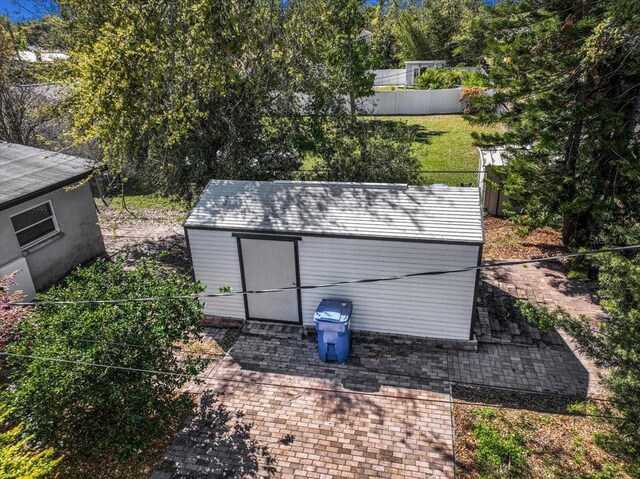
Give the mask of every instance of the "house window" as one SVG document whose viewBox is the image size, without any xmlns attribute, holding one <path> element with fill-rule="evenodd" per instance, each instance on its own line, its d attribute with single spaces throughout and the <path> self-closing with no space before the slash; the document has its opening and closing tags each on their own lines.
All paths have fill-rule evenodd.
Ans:
<svg viewBox="0 0 640 479">
<path fill-rule="evenodd" d="M 33 245 L 53 235 L 58 232 L 58 227 L 52 207 L 51 202 L 48 201 L 44 203 L 12 216 L 11 219 L 20 247 L 24 249 Z"/>
</svg>

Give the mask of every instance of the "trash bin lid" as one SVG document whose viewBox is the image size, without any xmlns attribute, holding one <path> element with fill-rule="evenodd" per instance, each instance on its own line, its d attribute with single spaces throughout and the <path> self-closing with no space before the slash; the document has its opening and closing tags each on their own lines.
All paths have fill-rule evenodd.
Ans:
<svg viewBox="0 0 640 479">
<path fill-rule="evenodd" d="M 317 309 L 314 315 L 314 320 L 322 322 L 336 322 L 343 323 L 348 321 L 350 317 L 352 309 L 352 302 L 338 299 L 323 299 Z"/>
</svg>

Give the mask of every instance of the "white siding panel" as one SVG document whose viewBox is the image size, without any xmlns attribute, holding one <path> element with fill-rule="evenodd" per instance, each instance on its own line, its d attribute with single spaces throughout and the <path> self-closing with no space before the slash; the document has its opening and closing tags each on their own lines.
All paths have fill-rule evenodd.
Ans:
<svg viewBox="0 0 640 479">
<path fill-rule="evenodd" d="M 303 322 L 313 326 L 313 315 L 317 306 L 323 298 L 342 298 L 354 303 L 353 329 L 388 333 L 465 340 L 469 338 L 476 275 L 475 271 L 443 275 L 409 278 L 393 281 L 336 286 L 302 291 Z M 354 279 L 386 277 L 424 271 L 463 268 L 477 265 L 479 245 L 427 243 L 304 236 L 298 246 L 301 285 L 314 285 Z M 229 231 L 200 230 L 187 229 L 196 278 L 204 284 L 207 292 L 217 292 L 220 286 L 229 285 L 235 292 L 242 289 L 236 240 Z M 205 302 L 205 314 L 237 318 L 245 318 L 242 295 L 211 299 Z"/>
<path fill-rule="evenodd" d="M 315 308 L 323 298 L 335 297 L 353 301 L 354 309 L 352 327 L 357 330 L 465 340 L 469 338 L 470 324 L 472 315 L 476 273 L 473 271 L 443 275 L 410 278 L 394 281 L 348 285 L 302 291 L 304 324 L 312 325 Z M 301 285 L 319 284 L 347 280 L 391 276 L 417 272 L 475 266 L 477 262 L 479 246 L 429 243 L 420 243 L 317 237 L 304 237 L 299 244 Z"/>
<path fill-rule="evenodd" d="M 187 231 L 193 264 L 195 277 L 206 287 L 205 293 L 217 293 L 220 286 L 230 286 L 233 291 L 242 291 L 242 286 L 236 240 L 229 232 L 223 232 L 207 230 L 198 230 L 188 229 Z M 212 298 L 205 301 L 205 314 L 242 319 L 245 317 L 243 299 L 241 295 L 233 296 Z"/>
</svg>

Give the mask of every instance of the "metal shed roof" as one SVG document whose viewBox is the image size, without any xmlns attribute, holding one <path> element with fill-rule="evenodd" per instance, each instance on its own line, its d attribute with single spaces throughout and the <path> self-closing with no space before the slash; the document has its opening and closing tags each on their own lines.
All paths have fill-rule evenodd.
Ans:
<svg viewBox="0 0 640 479">
<path fill-rule="evenodd" d="M 392 239 L 417 241 L 483 243 L 483 230 L 478 188 L 464 187 L 412 186 L 397 184 L 378 184 L 282 181 L 266 182 L 211 180 L 185 223 L 185 227 L 261 233 L 291 234 Z"/>
<path fill-rule="evenodd" d="M 506 165 L 508 158 L 508 152 L 506 147 L 500 146 L 490 147 L 486 148 L 479 147 L 478 149 L 480 154 L 481 162 L 481 166 L 485 167 L 488 166 L 502 166 Z"/>
<path fill-rule="evenodd" d="M 5 209 L 12 206 L 80 180 L 88 176 L 95 168 L 89 160 L 77 157 L 12 143 L 0 142 L 0 209 Z"/>
</svg>

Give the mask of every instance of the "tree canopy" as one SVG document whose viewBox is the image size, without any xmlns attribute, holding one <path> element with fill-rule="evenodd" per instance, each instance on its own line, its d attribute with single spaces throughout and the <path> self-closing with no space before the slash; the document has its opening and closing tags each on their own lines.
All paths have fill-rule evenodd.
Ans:
<svg viewBox="0 0 640 479">
<path fill-rule="evenodd" d="M 368 144 L 387 149 L 385 142 L 377 142 L 354 124 L 360 121 L 356 112 L 357 100 L 372 93 L 371 57 L 368 44 L 359 36 L 366 22 L 361 1 L 343 0 L 329 4 L 316 0 L 281 3 L 259 0 L 250 2 L 182 1 L 131 2 L 122 0 L 92 2 L 68 0 L 62 3 L 62 11 L 74 33 L 70 45 L 73 61 L 67 84 L 71 93 L 68 104 L 74 137 L 78 143 L 97 140 L 111 169 L 138 176 L 159 191 L 192 199 L 211 178 L 260 179 L 283 177 L 301 167 L 310 158 L 321 164 L 329 158 L 330 140 L 336 131 L 354 140 L 364 150 Z"/>
<path fill-rule="evenodd" d="M 508 129 L 503 133 L 478 138 L 481 144 L 512 145 L 505 190 L 512 199 L 513 211 L 530 224 L 561 225 L 565 245 L 586 246 L 593 235 L 615 235 L 617 230 L 632 227 L 640 218 L 640 158 L 638 121 L 640 117 L 640 18 L 630 14 L 635 4 L 634 0 L 573 2 L 567 1 L 526 1 L 500 4 L 492 15 L 488 50 L 491 81 L 496 90 L 495 96 L 476 96 L 474 107 L 477 112 L 471 119 L 483 123 L 504 123 Z"/>
</svg>

